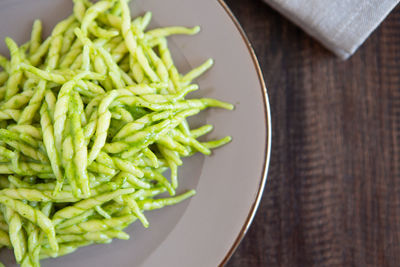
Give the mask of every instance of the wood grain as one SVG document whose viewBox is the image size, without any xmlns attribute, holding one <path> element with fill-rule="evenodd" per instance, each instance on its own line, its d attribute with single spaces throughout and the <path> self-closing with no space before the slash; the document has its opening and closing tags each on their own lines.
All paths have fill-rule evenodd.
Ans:
<svg viewBox="0 0 400 267">
<path fill-rule="evenodd" d="M 258 0 L 225 0 L 247 33 L 257 55 L 267 84 L 271 104 L 273 130 L 272 155 L 267 184 L 260 206 L 252 226 L 241 244 L 228 263 L 228 267 L 269 266 L 399 266 L 400 262 L 400 7 L 396 8 L 356 53 L 348 61 L 340 61 L 314 40 L 275 11 Z"/>
</svg>

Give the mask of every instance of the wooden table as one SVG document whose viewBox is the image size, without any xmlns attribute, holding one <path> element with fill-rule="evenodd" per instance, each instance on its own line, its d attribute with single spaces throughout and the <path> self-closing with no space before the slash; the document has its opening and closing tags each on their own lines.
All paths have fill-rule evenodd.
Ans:
<svg viewBox="0 0 400 267">
<path fill-rule="evenodd" d="M 348 61 L 340 61 L 318 43 L 260 0 L 226 0 L 247 34 L 256 52 L 267 84 L 272 110 L 273 139 L 271 163 L 265 191 L 255 219 L 245 238 L 227 265 L 228 267 L 273 266 L 400 266 L 400 7 L 398 6 L 355 54 Z"/>
</svg>

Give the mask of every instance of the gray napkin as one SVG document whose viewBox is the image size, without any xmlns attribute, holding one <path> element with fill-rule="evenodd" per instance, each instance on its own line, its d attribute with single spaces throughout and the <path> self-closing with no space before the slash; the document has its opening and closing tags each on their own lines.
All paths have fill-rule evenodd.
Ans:
<svg viewBox="0 0 400 267">
<path fill-rule="evenodd" d="M 384 19 L 400 0 L 263 0 L 276 9 L 295 23 L 312 36 L 317 39 L 324 45 L 338 56 L 345 59 L 352 55 L 371 33 Z"/>
</svg>

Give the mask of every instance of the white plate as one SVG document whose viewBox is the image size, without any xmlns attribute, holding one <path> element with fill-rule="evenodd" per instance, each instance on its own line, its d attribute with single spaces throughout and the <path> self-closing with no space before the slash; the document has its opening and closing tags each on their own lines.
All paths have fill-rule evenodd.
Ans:
<svg viewBox="0 0 400 267">
<path fill-rule="evenodd" d="M 216 129 L 206 137 L 210 139 L 232 134 L 233 142 L 222 148 L 215 150 L 211 158 L 198 155 L 186 160 L 180 171 L 180 192 L 193 188 L 197 190 L 197 196 L 178 205 L 147 213 L 150 223 L 150 229 L 144 229 L 138 222 L 127 229 L 132 238 L 128 241 L 115 241 L 111 244 L 85 247 L 70 255 L 58 259 L 44 260 L 42 266 L 86 266 L 144 266 L 148 267 L 161 266 L 214 266 L 225 263 L 245 233 L 252 219 L 263 191 L 269 159 L 270 145 L 270 118 L 268 101 L 262 76 L 254 55 L 244 35 L 223 3 L 213 0 L 198 1 L 194 0 L 133 0 L 131 7 L 133 14 L 141 14 L 147 10 L 153 12 L 153 26 L 182 25 L 188 26 L 201 25 L 201 33 L 193 37 L 177 36 L 170 38 L 170 44 L 176 63 L 182 73 L 211 57 L 215 59 L 215 66 L 199 79 L 200 90 L 192 95 L 211 97 L 234 103 L 236 107 L 233 112 L 216 109 L 206 110 L 191 124 L 212 123 Z M 28 40 L 32 22 L 36 17 L 43 20 L 47 34 L 55 23 L 72 12 L 72 0 L 1 0 L 0 5 L 0 39 L 10 36 L 20 43 Z M 0 255 L 0 259 L 8 266 L 16 266 L 12 254 L 3 250 Z M 5 44 L 1 43 L 0 52 L 6 54 Z"/>
</svg>

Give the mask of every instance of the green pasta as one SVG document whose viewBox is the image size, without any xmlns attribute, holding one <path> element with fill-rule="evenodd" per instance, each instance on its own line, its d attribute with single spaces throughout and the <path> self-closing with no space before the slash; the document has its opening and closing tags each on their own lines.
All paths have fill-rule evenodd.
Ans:
<svg viewBox="0 0 400 267">
<path fill-rule="evenodd" d="M 110 243 L 114 239 L 128 239 L 129 235 L 123 230 L 137 220 L 146 228 L 150 226 L 145 212 L 176 204 L 194 195 L 196 191 L 190 190 L 178 195 L 178 169 L 183 163 L 182 159 L 198 152 L 208 156 L 213 149 L 231 142 L 231 136 L 205 142 L 197 139 L 213 130 L 212 124 L 192 129 L 186 119 L 211 106 L 231 110 L 233 105 L 211 98 L 185 99 L 189 93 L 200 88 L 193 81 L 214 65 L 211 58 L 184 75 L 179 73 L 168 47 L 167 37 L 176 34 L 192 35 L 201 31 L 199 26 L 190 28 L 177 26 L 145 30 L 153 15 L 149 12 L 132 20 L 127 0 L 101 0 L 93 3 L 88 0 L 74 0 L 73 14 L 56 25 L 49 36 L 43 40 L 41 20 L 35 20 L 28 42 L 20 46 L 10 38 L 4 38 L 10 53 L 10 59 L 0 55 L 0 247 L 13 249 L 16 261 L 22 266 L 40 267 L 40 259 L 66 255 L 91 244 Z"/>
</svg>

